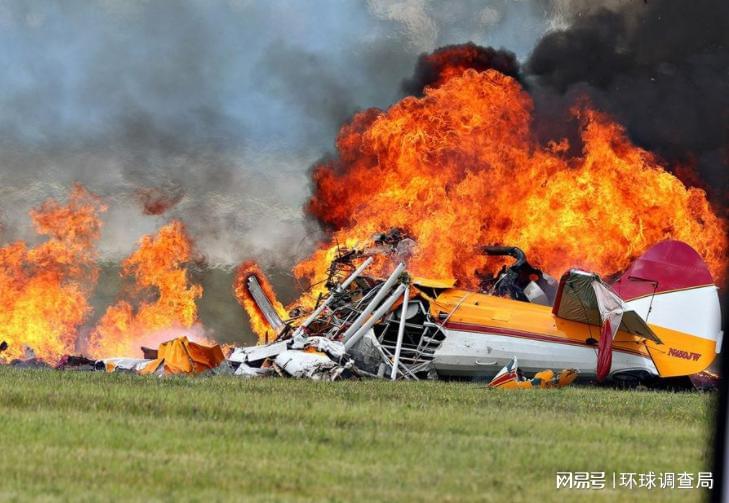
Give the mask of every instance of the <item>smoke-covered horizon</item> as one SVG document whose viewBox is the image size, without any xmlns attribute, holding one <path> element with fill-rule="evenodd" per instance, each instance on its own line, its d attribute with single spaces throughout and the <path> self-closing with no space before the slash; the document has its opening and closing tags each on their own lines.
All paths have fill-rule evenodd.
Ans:
<svg viewBox="0 0 729 503">
<path fill-rule="evenodd" d="M 253 257 L 265 266 L 287 268 L 311 251 L 323 235 L 301 210 L 310 193 L 309 167 L 333 149 L 337 130 L 355 111 L 373 106 L 386 108 L 401 97 L 400 83 L 411 75 L 418 56 L 443 45 L 471 40 L 478 44 L 507 46 L 524 59 L 548 25 L 548 4 L 503 0 L 486 3 L 466 0 L 445 5 L 424 0 L 308 3 L 229 1 L 101 1 L 95 2 L 0 2 L 0 38 L 6 49 L 0 56 L 5 70 L 0 77 L 0 221 L 4 243 L 16 239 L 36 240 L 26 212 L 49 196 L 64 199 L 71 184 L 81 182 L 108 202 L 100 248 L 104 259 L 119 260 L 131 251 L 139 237 L 175 217 L 183 220 L 199 250 L 211 264 L 233 264 Z"/>
<path fill-rule="evenodd" d="M 426 55 L 446 46 L 473 43 L 476 68 L 496 67 L 519 79 L 535 99 L 535 131 L 546 140 L 570 135 L 566 112 L 577 97 L 585 96 L 624 125 L 632 141 L 665 157 L 668 163 L 685 162 L 696 167 L 715 202 L 727 193 L 729 167 L 729 49 L 728 8 L 716 0 L 703 0 L 694 6 L 663 1 L 511 0 L 438 2 L 434 0 L 365 0 L 290 3 L 285 1 L 203 0 L 25 2 L 0 0 L 0 57 L 5 71 L 0 76 L 0 226 L 3 243 L 18 239 L 37 242 L 27 211 L 49 197 L 65 200 L 72 184 L 78 181 L 102 197 L 108 206 L 99 247 L 107 272 L 94 298 L 97 315 L 118 293 L 117 262 L 135 249 L 138 239 L 173 219 L 181 219 L 207 265 L 212 273 L 194 276 L 206 286 L 200 318 L 222 340 L 238 333 L 242 315 L 231 294 L 231 266 L 253 258 L 266 270 L 284 300 L 295 298 L 290 266 L 309 255 L 326 234 L 303 210 L 312 193 L 311 169 L 321 158 L 335 155 L 336 132 L 356 111 L 373 107 L 385 109 L 408 94 L 419 95 L 439 72 Z"/>
<path fill-rule="evenodd" d="M 559 136 L 564 112 L 577 95 L 585 95 L 627 127 L 632 140 L 675 161 L 691 161 L 698 167 L 708 188 L 723 187 L 729 154 L 727 147 L 727 43 L 721 22 L 724 5 L 707 0 L 695 8 L 660 2 L 548 0 L 529 2 L 512 0 L 441 2 L 422 0 L 336 2 L 298 5 L 285 2 L 224 1 L 126 2 L 107 0 L 96 2 L 0 2 L 0 38 L 7 50 L 0 55 L 6 70 L 0 77 L 0 222 L 4 240 L 36 239 L 26 212 L 47 197 L 65 198 L 71 184 L 78 181 L 105 198 L 109 207 L 100 246 L 103 258 L 117 261 L 133 249 L 138 238 L 173 218 L 181 218 L 208 264 L 233 264 L 255 258 L 265 267 L 286 269 L 313 249 L 324 234 L 302 209 L 311 193 L 309 170 L 321 157 L 333 154 L 337 130 L 358 110 L 373 107 L 386 108 L 430 78 L 422 57 L 440 47 L 469 42 L 488 48 L 529 87 L 548 135 Z M 702 97 L 689 95 L 693 84 Z"/>
</svg>

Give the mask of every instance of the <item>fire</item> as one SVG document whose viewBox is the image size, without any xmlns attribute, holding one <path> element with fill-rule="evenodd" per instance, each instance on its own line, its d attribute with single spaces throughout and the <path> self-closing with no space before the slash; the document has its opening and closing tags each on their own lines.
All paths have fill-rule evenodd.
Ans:
<svg viewBox="0 0 729 503">
<path fill-rule="evenodd" d="M 89 300 L 97 281 L 99 272 L 96 244 L 100 236 L 102 225 L 100 214 L 107 209 L 99 197 L 77 184 L 73 189 L 65 206 L 51 199 L 29 213 L 37 232 L 48 239 L 32 249 L 21 240 L 0 249 L 0 340 L 9 343 L 2 355 L 5 360 L 27 357 L 25 348 L 29 348 L 35 356 L 50 363 L 56 363 L 64 354 L 77 353 L 85 344 L 88 355 L 100 357 L 137 354 L 141 343 L 147 342 L 156 347 L 155 333 L 166 340 L 181 335 L 173 332 L 179 330 L 201 342 L 207 342 L 198 332 L 196 300 L 202 295 L 202 287 L 189 284 L 185 264 L 192 259 L 192 246 L 182 224 L 176 221 L 164 226 L 156 236 L 146 236 L 141 239 L 139 248 L 123 262 L 123 275 L 135 279 L 133 293 L 138 300 L 135 306 L 129 301 L 121 300 L 109 308 L 86 342 L 82 340 L 83 327 L 92 312 Z"/>
<path fill-rule="evenodd" d="M 250 276 L 255 276 L 263 291 L 280 317 L 284 319 L 288 318 L 285 308 L 277 299 L 274 291 L 267 279 L 256 263 L 249 261 L 241 264 L 236 271 L 234 283 L 234 291 L 236 298 L 249 316 L 252 329 L 257 336 L 260 343 L 264 343 L 271 337 L 271 330 L 269 325 L 245 286 L 247 281 Z"/>
<path fill-rule="evenodd" d="M 502 49 L 496 50 L 492 48 L 479 46 L 471 42 L 464 44 L 451 45 L 442 47 L 429 54 L 423 54 L 419 57 L 413 77 L 403 82 L 403 89 L 411 95 L 422 96 L 425 87 L 436 88 L 452 78 L 462 75 L 467 69 L 473 69 L 480 72 L 489 69 L 493 69 L 515 78 L 519 78 L 519 66 L 514 53 Z"/>
<path fill-rule="evenodd" d="M 96 243 L 100 236 L 102 224 L 99 215 L 107 209 L 99 198 L 81 186 L 75 185 L 65 205 L 51 199 L 29 213 L 37 234 L 48 237 L 46 241 L 32 248 L 20 241 L 0 248 L 0 340 L 8 342 L 8 349 L 2 355 L 8 359 L 24 357 L 24 347 L 31 348 L 37 357 L 53 363 L 65 354 L 76 350 L 79 329 L 92 311 L 87 298 L 98 277 Z"/>
<path fill-rule="evenodd" d="M 581 154 L 571 156 L 567 139 L 541 146 L 532 132 L 532 99 L 515 79 L 491 69 L 481 72 L 470 69 L 426 89 L 423 98 L 407 97 L 386 111 L 371 109 L 358 113 L 341 130 L 337 139 L 338 158 L 317 166 L 313 173 L 315 189 L 307 210 L 332 231 L 331 242 L 295 267 L 295 274 L 315 284 L 324 280 L 335 243 L 349 244 L 395 226 L 406 230 L 419 244 L 408 266 L 414 275 L 456 278 L 463 287 L 477 287 L 476 272 L 487 267 L 487 258 L 477 252 L 478 245 L 505 244 L 522 247 L 532 263 L 557 276 L 570 267 L 577 266 L 606 275 L 623 270 L 639 254 L 654 243 L 670 238 L 686 241 L 704 257 L 719 285 L 724 283 L 727 254 L 726 222 L 713 212 L 702 189 L 688 188 L 665 168 L 656 156 L 630 143 L 623 128 L 586 104 L 574 109 L 580 124 Z"/>
<path fill-rule="evenodd" d="M 186 266 L 194 258 L 192 244 L 181 221 L 174 221 L 161 228 L 155 236 L 148 235 L 141 238 L 138 249 L 123 262 L 122 275 L 135 280 L 131 294 L 137 298 L 136 306 L 126 300 L 121 300 L 109 307 L 89 338 L 87 351 L 89 355 L 97 358 L 110 356 L 139 354 L 142 343 L 154 344 L 161 341 L 154 334 L 164 333 L 166 339 L 170 338 L 169 329 L 190 329 L 198 322 L 196 300 L 202 296 L 203 290 L 200 285 L 190 283 Z M 199 342 L 206 342 L 203 338 L 197 337 Z"/>
</svg>

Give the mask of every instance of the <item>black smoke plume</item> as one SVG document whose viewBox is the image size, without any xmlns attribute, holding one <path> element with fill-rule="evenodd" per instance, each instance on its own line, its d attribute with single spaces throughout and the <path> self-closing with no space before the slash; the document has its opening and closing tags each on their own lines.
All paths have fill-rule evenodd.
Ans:
<svg viewBox="0 0 729 503">
<path fill-rule="evenodd" d="M 431 53 L 420 54 L 413 75 L 402 82 L 402 92 L 407 95 L 422 96 L 425 88 L 436 86 L 441 83 L 445 72 L 452 70 L 463 71 L 467 69 L 473 69 L 480 72 L 489 69 L 493 69 L 520 80 L 520 68 L 515 53 L 502 49 L 496 49 L 489 47 L 483 47 L 470 42 L 465 44 L 451 45 L 440 48 Z"/>
<path fill-rule="evenodd" d="M 586 94 L 596 107 L 610 113 L 625 127 L 634 142 L 663 156 L 668 162 L 692 165 L 698 170 L 699 178 L 717 204 L 725 199 L 729 188 L 729 3 L 724 0 L 699 0 L 691 2 L 650 0 L 625 3 L 614 9 L 596 8 L 575 12 L 568 28 L 547 33 L 536 46 L 525 66 L 531 86 L 544 101 Z"/>
</svg>

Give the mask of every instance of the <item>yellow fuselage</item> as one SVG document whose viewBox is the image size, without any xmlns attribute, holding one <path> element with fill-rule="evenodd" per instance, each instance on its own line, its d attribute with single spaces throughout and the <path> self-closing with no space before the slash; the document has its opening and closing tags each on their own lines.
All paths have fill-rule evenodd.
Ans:
<svg viewBox="0 0 729 503">
<path fill-rule="evenodd" d="M 600 337 L 600 327 L 556 317 L 550 307 L 454 288 L 442 291 L 430 304 L 431 315 L 445 325 L 447 330 L 494 334 L 543 342 L 596 348 Z M 661 375 L 689 375 L 707 368 L 715 357 L 715 342 L 655 325 L 649 325 L 663 343 L 657 344 L 626 332 L 619 331 L 613 341 L 612 350 L 650 359 L 654 362 Z"/>
</svg>

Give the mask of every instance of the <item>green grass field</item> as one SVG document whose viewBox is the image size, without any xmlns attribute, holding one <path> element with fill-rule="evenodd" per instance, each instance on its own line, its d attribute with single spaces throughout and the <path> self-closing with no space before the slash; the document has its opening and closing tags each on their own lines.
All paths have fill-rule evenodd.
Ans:
<svg viewBox="0 0 729 503">
<path fill-rule="evenodd" d="M 137 500 L 390 501 L 579 500 L 588 496 L 617 501 L 648 499 L 700 500 L 707 495 L 699 490 L 647 490 L 608 489 L 596 492 L 555 490 L 556 471 L 655 472 L 696 472 L 709 469 L 714 396 L 692 393 L 641 392 L 572 387 L 562 390 L 490 391 L 473 384 L 433 382 L 395 383 L 377 381 L 322 383 L 281 379 L 243 380 L 234 377 L 160 378 L 115 374 L 20 370 L 0 367 L 0 500 Z"/>
</svg>

